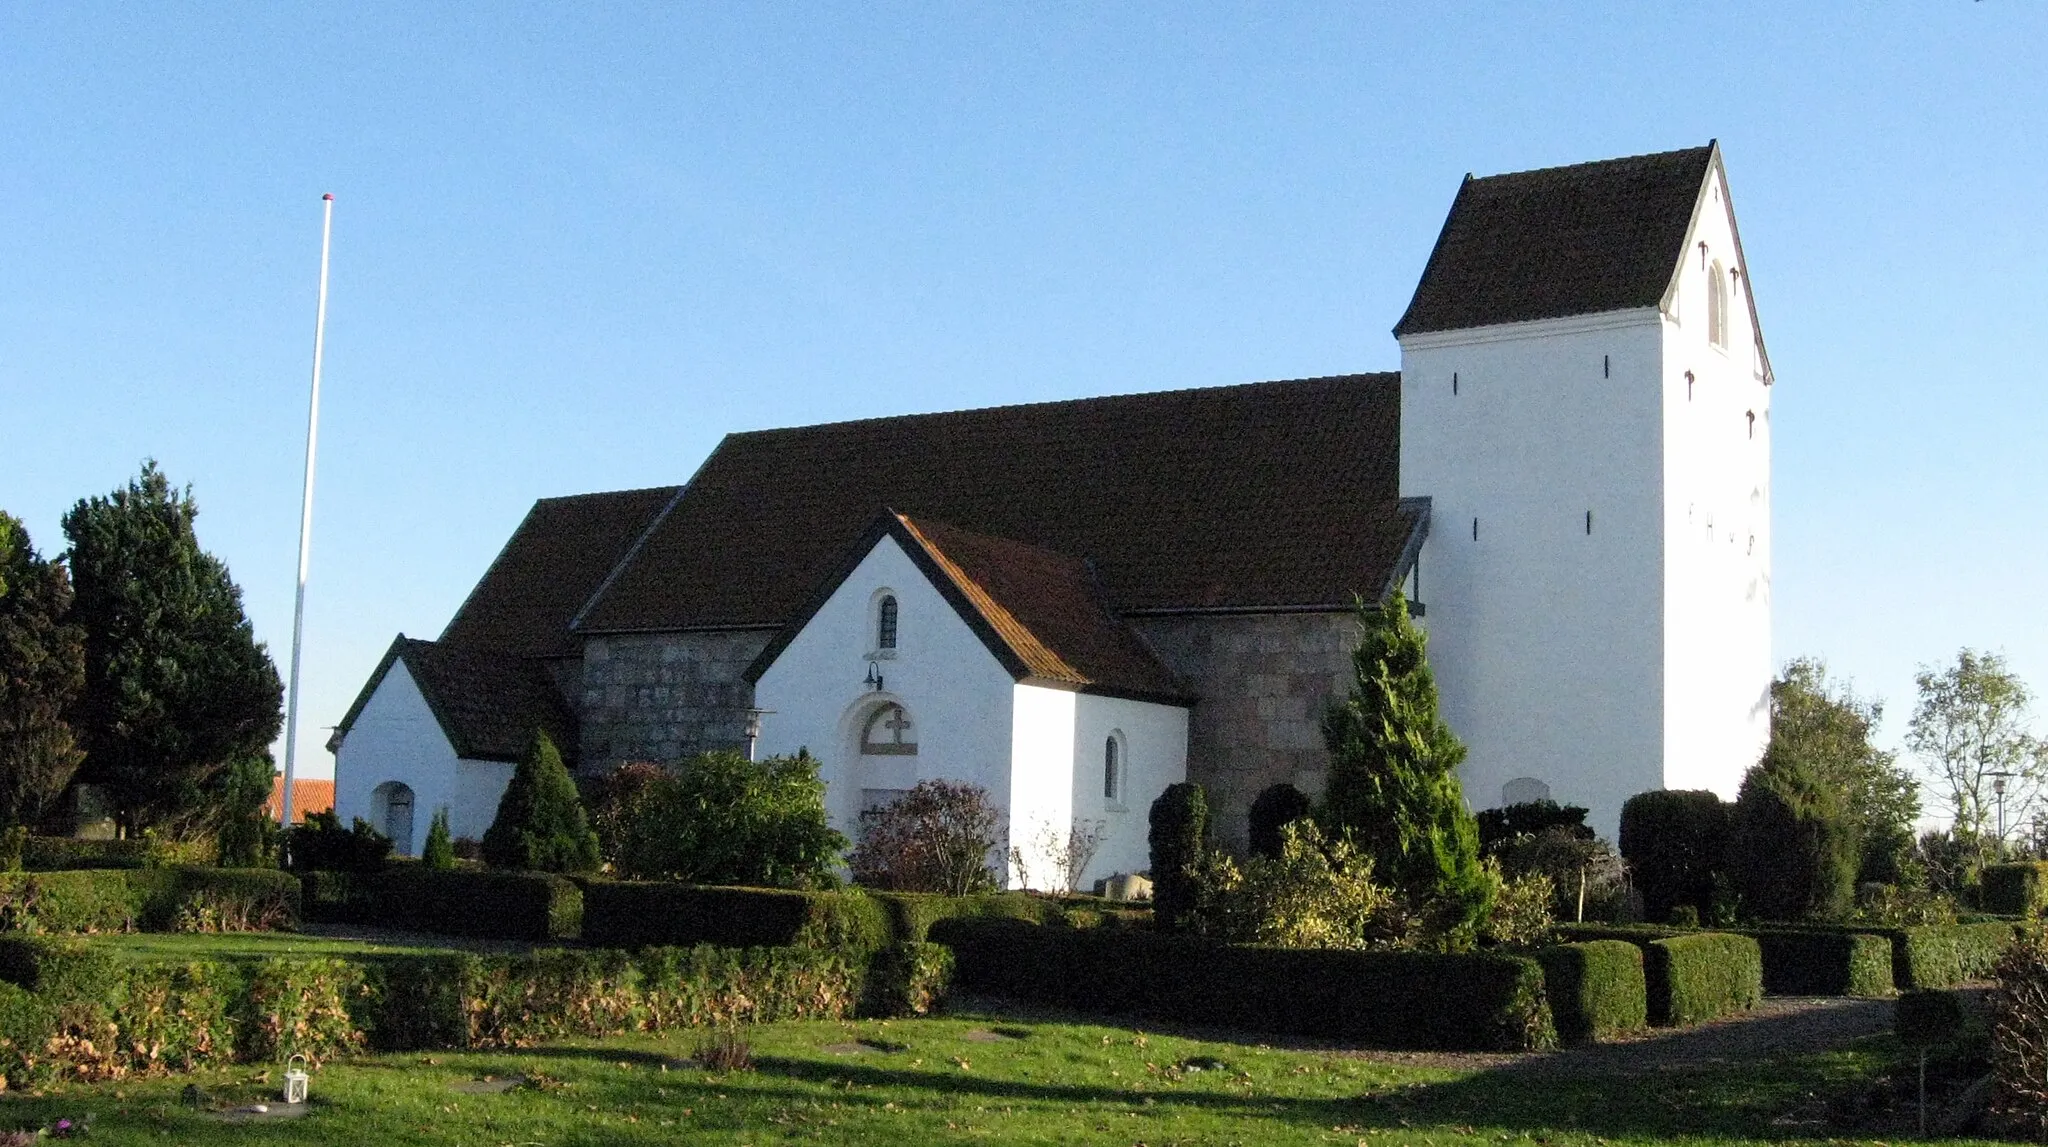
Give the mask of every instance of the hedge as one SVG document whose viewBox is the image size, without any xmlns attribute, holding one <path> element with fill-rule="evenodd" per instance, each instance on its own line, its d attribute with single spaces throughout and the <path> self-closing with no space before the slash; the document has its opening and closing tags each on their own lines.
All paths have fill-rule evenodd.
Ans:
<svg viewBox="0 0 2048 1147">
<path fill-rule="evenodd" d="M 1539 964 L 1525 957 L 1488 953 L 1455 955 L 1409 952 L 1300 950 L 1224 945 L 1151 931 L 1046 927 L 1002 919 L 952 918 L 932 924 L 931 939 L 953 949 L 956 983 L 963 989 L 1099 1014 L 1128 1013 L 1181 1022 L 1339 1039 L 1388 1047 L 1466 1050 L 1518 1050 L 1548 1046 L 1556 1040 Z"/>
<path fill-rule="evenodd" d="M 217 957 L 117 961 L 87 941 L 41 937 L 0 937 L 0 1068 L 9 1086 L 235 1062 L 277 1063 L 297 1052 L 319 1061 L 364 1049 L 407 1050 L 520 1047 L 563 1036 L 600 1036 L 718 1023 L 847 1017 L 861 1007 L 875 1014 L 900 1014 L 934 1008 L 945 987 L 948 954 L 934 945 L 895 945 L 872 958 L 819 948 L 649 948 L 641 951 L 546 949 L 520 955 L 482 955 L 461 952 L 373 954 L 343 958 Z"/>
<path fill-rule="evenodd" d="M 2023 861 L 1988 865 L 1982 870 L 1979 898 L 1982 908 L 1988 912 L 2029 917 L 2039 913 L 2048 903 L 2048 861 Z"/>
<path fill-rule="evenodd" d="M 1704 932 L 1653 940 L 1643 945 L 1649 1022 L 1658 1026 L 1685 1026 L 1753 1008 L 1762 997 L 1762 949 L 1754 938 L 1726 933 Z"/>
<path fill-rule="evenodd" d="M 1894 994 L 1893 949 L 1888 938 L 1873 933 L 1795 929 L 1743 931 L 1761 945 L 1763 990 L 1775 995 L 1838 996 L 1881 998 Z"/>
<path fill-rule="evenodd" d="M 889 921 L 880 903 L 860 890 L 808 891 L 699 886 L 670 882 L 637 882 L 584 880 L 583 937 L 591 945 L 624 948 L 710 944 L 726 947 L 783 946 L 843 947 L 870 951 L 890 942 Z"/>
<path fill-rule="evenodd" d="M 2000 955 L 2018 933 L 2014 924 L 2000 921 L 1983 923 L 1913 927 L 1886 930 L 1892 944 L 1895 981 L 1900 989 L 1942 988 L 1988 976 L 1997 965 Z"/>
<path fill-rule="evenodd" d="M 573 881 L 551 874 L 472 870 L 431 870 L 406 866 L 371 874 L 314 871 L 301 876 L 309 918 L 322 921 L 368 924 L 423 932 L 539 942 L 576 938 L 582 931 L 584 895 Z"/>
<path fill-rule="evenodd" d="M 1647 993 L 1643 952 L 1636 944 L 1621 940 L 1594 940 L 1542 948 L 1532 954 L 1544 971 L 1545 991 L 1558 1035 L 1566 1043 L 1593 1042 L 1642 1029 L 1647 1023 Z"/>
<path fill-rule="evenodd" d="M 142 839 L 97 840 L 33 835 L 25 839 L 22 856 L 22 868 L 31 871 L 49 871 L 109 868 L 141 868 L 147 865 L 152 842 Z"/>
<path fill-rule="evenodd" d="M 871 894 L 885 912 L 892 937 L 899 942 L 926 942 L 931 926 L 939 920 L 957 918 L 1011 918 L 1039 924 L 1055 923 L 1070 912 L 1131 909 L 1130 903 L 1074 897 L 1062 902 L 1016 893 L 1003 893 L 958 897 L 924 893 L 880 892 Z"/>
<path fill-rule="evenodd" d="M 232 869 L 173 867 L 138 869 L 91 869 L 38 872 L 0 873 L 0 928 L 32 932 L 285 930 L 298 927 L 302 908 L 299 881 L 275 869 Z"/>
</svg>

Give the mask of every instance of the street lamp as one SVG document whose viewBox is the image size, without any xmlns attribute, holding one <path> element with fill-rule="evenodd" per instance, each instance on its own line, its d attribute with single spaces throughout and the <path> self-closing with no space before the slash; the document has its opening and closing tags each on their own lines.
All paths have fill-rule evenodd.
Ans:
<svg viewBox="0 0 2048 1147">
<path fill-rule="evenodd" d="M 747 754 L 749 761 L 755 760 L 757 742 L 761 732 L 762 718 L 776 711 L 757 708 L 749 708 L 744 711 L 746 716 L 745 735 L 747 746 Z"/>
<path fill-rule="evenodd" d="M 1990 772 L 1986 774 L 1992 778 L 1992 788 L 1997 804 L 1997 818 L 1999 855 L 2002 859 L 2005 843 L 2004 800 L 2008 779 L 2016 774 L 2003 770 Z"/>
</svg>

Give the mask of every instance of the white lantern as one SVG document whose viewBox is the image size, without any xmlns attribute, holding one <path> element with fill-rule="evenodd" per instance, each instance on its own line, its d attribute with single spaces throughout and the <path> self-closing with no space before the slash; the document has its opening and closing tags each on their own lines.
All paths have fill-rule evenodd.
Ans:
<svg viewBox="0 0 2048 1147">
<path fill-rule="evenodd" d="M 305 1068 L 308 1059 L 302 1054 L 294 1054 L 288 1061 L 284 1078 L 285 1082 L 284 1101 L 289 1104 L 302 1104 L 307 1100 L 309 1076 Z"/>
</svg>

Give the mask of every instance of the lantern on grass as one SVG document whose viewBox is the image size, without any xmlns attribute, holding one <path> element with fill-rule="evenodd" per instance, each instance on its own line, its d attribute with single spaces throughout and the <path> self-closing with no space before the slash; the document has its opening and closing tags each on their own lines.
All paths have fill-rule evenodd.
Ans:
<svg viewBox="0 0 2048 1147">
<path fill-rule="evenodd" d="M 284 1101 L 289 1104 L 302 1104 L 308 1099 L 309 1075 L 305 1069 L 307 1065 L 307 1057 L 302 1054 L 294 1054 L 289 1058 L 284 1076 L 285 1085 L 284 1094 Z"/>
</svg>

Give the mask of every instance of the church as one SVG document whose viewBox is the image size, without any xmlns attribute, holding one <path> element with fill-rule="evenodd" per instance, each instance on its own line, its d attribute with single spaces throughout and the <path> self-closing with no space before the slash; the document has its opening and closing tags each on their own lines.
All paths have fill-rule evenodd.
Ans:
<svg viewBox="0 0 2048 1147">
<path fill-rule="evenodd" d="M 583 773 L 717 749 L 817 757 L 834 826 L 854 837 L 862 814 L 927 778 L 967 781 L 987 789 L 1024 861 L 1006 880 L 1043 888 L 1052 850 L 1078 825 L 1101 840 L 1082 882 L 1147 868 L 1147 810 L 1163 787 L 1185 778 L 1207 786 L 1220 842 L 1242 848 L 1251 801 L 1276 782 L 1320 794 L 1328 768 L 1320 714 L 1348 688 L 1358 609 L 1405 595 L 1426 630 L 1445 717 L 1470 750 L 1460 776 L 1475 809 L 1542 798 L 1583 805 L 1609 837 L 1627 796 L 1658 787 L 1733 791 L 1767 739 L 1770 679 L 1770 370 L 1718 144 L 1665 153 L 1463 180 L 1407 309 L 1395 325 L 1400 371 L 1106 397 L 728 434 L 684 485 L 538 501 L 436 640 L 397 637 L 334 732 L 337 813 L 367 819 L 416 855 L 434 809 L 447 809 L 455 836 L 481 837 L 533 728 L 547 728 Z"/>
</svg>

